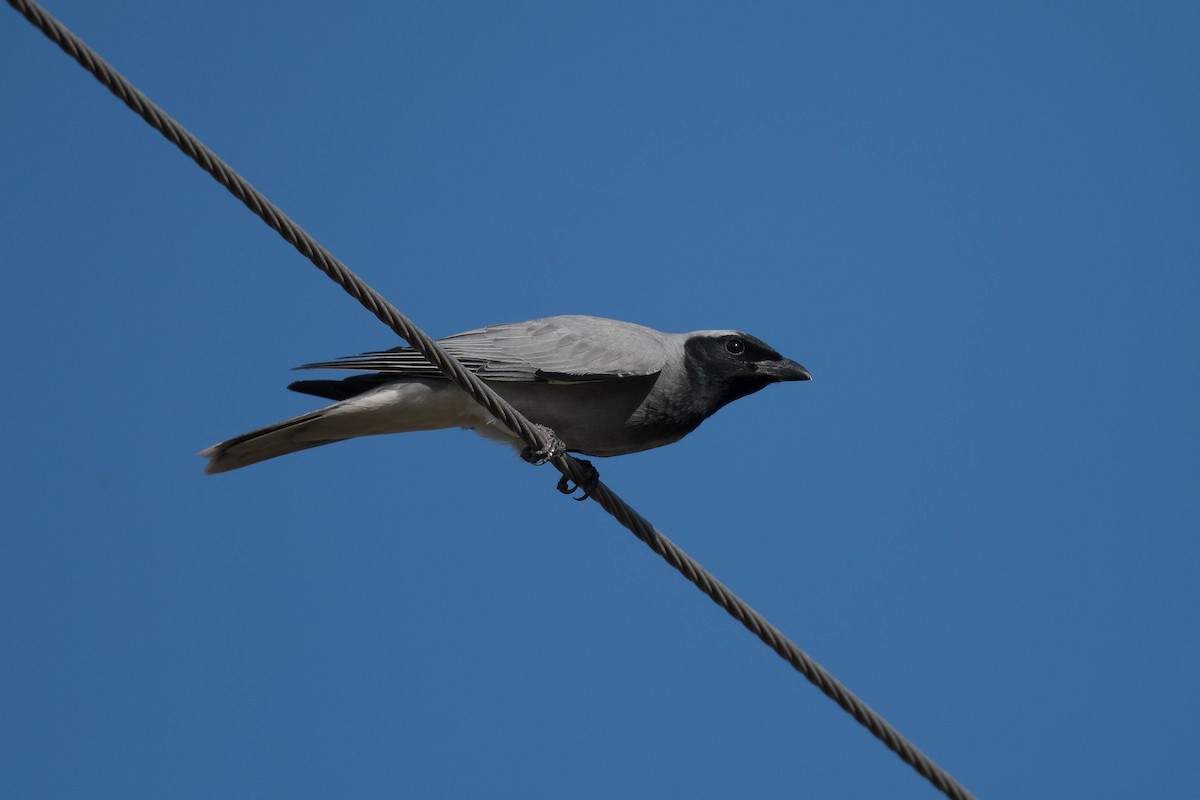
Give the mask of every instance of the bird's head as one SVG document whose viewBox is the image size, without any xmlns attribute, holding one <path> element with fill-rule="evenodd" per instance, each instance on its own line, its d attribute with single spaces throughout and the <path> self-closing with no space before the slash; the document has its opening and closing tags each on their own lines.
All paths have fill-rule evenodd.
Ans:
<svg viewBox="0 0 1200 800">
<path fill-rule="evenodd" d="M 760 339 L 740 331 L 701 331 L 689 335 L 684 344 L 689 379 L 700 400 L 708 405 L 707 413 L 711 414 L 728 403 L 758 391 L 771 383 L 786 381 L 806 381 L 812 378 L 807 369 L 795 361 L 786 358 Z"/>
</svg>

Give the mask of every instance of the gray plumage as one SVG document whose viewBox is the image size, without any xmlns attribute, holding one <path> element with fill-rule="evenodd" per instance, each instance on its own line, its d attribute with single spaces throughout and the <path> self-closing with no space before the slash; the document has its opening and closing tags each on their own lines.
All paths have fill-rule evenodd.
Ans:
<svg viewBox="0 0 1200 800">
<path fill-rule="evenodd" d="M 561 316 L 476 329 L 439 340 L 439 344 L 533 422 L 550 427 L 572 452 L 598 456 L 622 455 L 676 442 L 723 406 L 777 381 L 809 380 L 809 372 L 751 335 L 731 330 L 667 334 L 640 325 L 589 316 Z M 525 443 L 446 378 L 419 353 L 405 346 L 336 360 L 304 365 L 299 369 L 347 369 L 372 371 L 340 380 L 308 380 L 292 383 L 288 389 L 337 401 L 333 405 L 221 442 L 203 451 L 209 473 L 224 472 L 278 456 L 358 436 L 460 427 L 523 449 Z"/>
</svg>

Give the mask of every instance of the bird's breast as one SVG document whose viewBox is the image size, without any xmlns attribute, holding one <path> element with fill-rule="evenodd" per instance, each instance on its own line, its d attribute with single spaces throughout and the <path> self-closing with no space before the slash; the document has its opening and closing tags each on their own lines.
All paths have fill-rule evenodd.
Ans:
<svg viewBox="0 0 1200 800">
<path fill-rule="evenodd" d="M 595 456 L 610 456 L 642 451 L 677 441 L 697 426 L 701 419 L 692 420 L 672 405 L 659 402 L 655 390 L 659 375 L 573 383 L 492 382 L 491 386 L 531 421 L 551 427 L 572 451 Z"/>
</svg>

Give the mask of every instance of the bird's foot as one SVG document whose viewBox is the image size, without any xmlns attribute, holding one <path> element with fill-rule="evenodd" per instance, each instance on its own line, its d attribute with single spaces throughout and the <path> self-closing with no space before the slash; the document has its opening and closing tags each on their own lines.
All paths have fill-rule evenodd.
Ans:
<svg viewBox="0 0 1200 800">
<path fill-rule="evenodd" d="M 547 443 L 543 449 L 537 449 L 527 446 L 522 450 L 520 455 L 523 460 L 535 466 L 540 466 L 564 455 L 567 451 L 566 445 L 551 428 L 538 424 L 533 425 L 545 436 Z"/>
<path fill-rule="evenodd" d="M 585 478 L 573 486 L 571 480 L 564 474 L 558 482 L 557 488 L 561 493 L 571 495 L 578 489 L 582 490 L 583 494 L 573 499 L 580 501 L 588 499 L 599 483 L 599 473 L 590 461 L 577 459 L 578 463 L 582 466 L 586 473 Z"/>
</svg>

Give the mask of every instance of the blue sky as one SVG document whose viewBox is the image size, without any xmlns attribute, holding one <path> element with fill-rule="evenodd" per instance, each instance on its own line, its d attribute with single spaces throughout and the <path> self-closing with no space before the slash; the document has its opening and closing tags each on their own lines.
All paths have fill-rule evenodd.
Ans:
<svg viewBox="0 0 1200 800">
<path fill-rule="evenodd" d="M 813 383 L 776 386 L 728 407 L 679 445 L 596 463 L 617 491 L 981 797 L 1173 797 L 1194 790 L 1200 478 L 1200 112 L 1200 14 L 1194 4 L 705 4 L 443 3 L 351 4 L 59 2 L 48 8 L 431 334 L 560 313 L 601 314 L 673 331 L 743 327 L 812 369 Z M 459 431 L 359 440 L 208 478 L 196 450 L 314 406 L 284 389 L 296 364 L 396 345 L 391 334 L 10 10 L 0 26 L 1 346 L 4 358 L 0 630 L 0 794 L 6 797 L 862 797 L 931 798 L 932 788 L 600 510 L 554 493 L 554 472 L 526 467 L 509 450 Z"/>
</svg>

